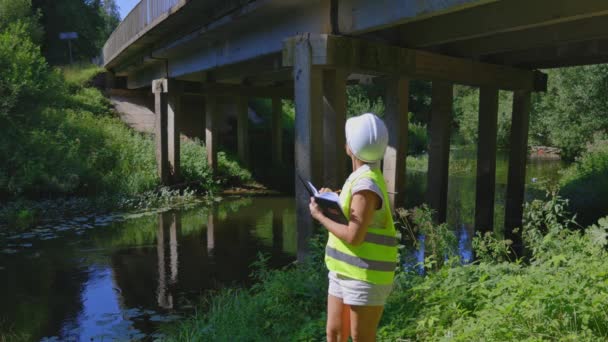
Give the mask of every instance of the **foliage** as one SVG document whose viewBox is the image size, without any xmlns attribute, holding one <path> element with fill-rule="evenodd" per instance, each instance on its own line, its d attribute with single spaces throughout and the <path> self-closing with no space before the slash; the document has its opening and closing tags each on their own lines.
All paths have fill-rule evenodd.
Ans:
<svg viewBox="0 0 608 342">
<path fill-rule="evenodd" d="M 600 65 L 584 66 L 558 69 L 545 71 L 549 74 L 548 92 L 534 95 L 531 115 L 530 132 L 530 138 L 532 143 L 556 146 L 562 149 L 562 157 L 570 162 L 585 150 L 586 145 L 591 142 L 595 133 L 608 133 L 608 99 L 605 95 L 608 91 L 608 65 L 602 64 Z"/>
<path fill-rule="evenodd" d="M 457 241 L 453 231 L 449 230 L 446 223 L 437 225 L 433 223 L 433 218 L 434 212 L 425 204 L 421 207 L 417 207 L 410 210 L 406 210 L 402 208 L 397 209 L 397 227 L 401 230 L 403 235 L 409 236 L 414 245 L 417 249 L 424 248 L 425 252 L 425 260 L 424 265 L 426 270 L 439 270 L 447 259 L 455 257 L 457 254 L 456 245 Z M 418 235 L 423 237 L 423 244 L 416 238 Z"/>
<path fill-rule="evenodd" d="M 506 263 L 508 243 L 487 235 L 477 243 L 476 254 L 483 257 L 474 263 L 465 265 L 450 263 L 424 275 L 407 271 L 397 273 L 394 290 L 387 302 L 378 333 L 379 340 L 409 340 L 432 341 L 444 340 L 467 341 L 473 340 L 504 341 L 520 340 L 525 341 L 551 340 L 594 341 L 608 339 L 608 312 L 604 309 L 608 297 L 608 266 L 605 262 L 608 233 L 608 216 L 584 231 L 571 230 L 573 218 L 566 213 L 564 200 L 553 195 L 547 202 L 534 202 L 526 207 L 526 222 L 524 229 L 528 246 L 532 252 L 529 265 L 520 261 Z M 206 309 L 169 331 L 168 340 L 320 340 L 324 337 L 325 287 L 327 282 L 318 246 L 317 257 L 305 264 L 278 271 L 259 271 L 258 284 L 251 290 L 226 290 L 208 300 Z M 420 209 L 422 222 L 429 222 L 429 212 Z"/>
<path fill-rule="evenodd" d="M 454 113 L 454 119 L 458 128 L 458 132 L 462 138 L 465 144 L 476 144 L 478 136 L 479 108 L 479 89 L 463 86 L 455 86 Z M 497 147 L 508 147 L 509 144 L 512 96 L 510 93 L 502 91 L 499 94 L 499 103 L 497 123 Z"/>
<path fill-rule="evenodd" d="M 570 200 L 570 209 L 575 212 L 579 213 L 579 219 L 582 224 L 589 224 L 595 221 L 602 216 L 608 214 L 608 178 L 608 140 L 604 140 L 596 137 L 596 142 L 588 146 L 586 151 L 579 157 L 573 165 L 564 170 L 560 183 L 562 187 L 561 193 Z"/>
<path fill-rule="evenodd" d="M 0 0 L 0 31 L 7 30 L 12 25 L 18 24 L 18 26 L 22 27 L 27 34 L 27 37 L 35 43 L 40 43 L 43 35 L 44 34 L 43 29 L 38 22 L 41 14 L 37 11 L 32 11 L 32 7 L 31 0 Z"/>
<path fill-rule="evenodd" d="M 87 61 L 99 55 L 103 45 L 120 20 L 115 1 L 111 0 L 55 0 L 51 1 L 43 0 L 32 0 L 33 6 L 42 13 L 41 22 L 44 28 L 45 34 L 42 46 L 45 55 L 51 64 L 67 64 L 69 60 L 67 43 L 59 38 L 60 32 L 77 32 L 79 37 L 71 42 L 74 59 Z"/>
<path fill-rule="evenodd" d="M 58 88 L 61 88 L 58 75 L 50 70 L 37 45 L 31 41 L 27 27 L 22 22 L 16 22 L 8 25 L 6 29 L 0 33 L 0 122 L 3 126 L 30 119 L 26 114 L 39 100 L 50 100 Z"/>
<path fill-rule="evenodd" d="M 350 117 L 360 115 L 364 113 L 373 113 L 381 117 L 384 115 L 385 108 L 383 99 L 379 96 L 374 98 L 370 96 L 370 95 L 363 86 L 356 85 L 358 86 L 352 86 L 347 88 L 347 117 Z"/>
<path fill-rule="evenodd" d="M 93 64 L 83 63 L 77 63 L 75 64 L 61 67 L 61 71 L 66 82 L 71 85 L 78 87 L 78 86 L 82 87 L 87 85 L 93 78 L 99 74 L 104 72 L 104 69 L 98 66 Z"/>
</svg>

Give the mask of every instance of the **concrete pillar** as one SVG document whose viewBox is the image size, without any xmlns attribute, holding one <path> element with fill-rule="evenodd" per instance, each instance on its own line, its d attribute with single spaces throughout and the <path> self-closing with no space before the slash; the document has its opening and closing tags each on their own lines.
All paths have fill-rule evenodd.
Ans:
<svg viewBox="0 0 608 342">
<path fill-rule="evenodd" d="M 323 71 L 323 93 L 324 97 L 323 106 L 323 133 L 324 147 L 323 151 L 324 155 L 323 182 L 318 186 L 328 187 L 332 189 L 337 189 L 341 187 L 346 177 L 346 156 L 344 148 L 345 142 L 345 132 L 344 128 L 345 124 L 347 107 L 346 80 L 348 74 L 344 70 L 338 69 L 331 69 Z"/>
<path fill-rule="evenodd" d="M 430 207 L 436 211 L 435 218 L 437 222 L 441 223 L 446 221 L 447 213 L 447 205 L 448 183 L 450 135 L 450 129 L 452 118 L 453 96 L 453 84 L 445 82 L 433 82 L 432 89 L 432 103 L 430 127 L 430 139 L 428 172 L 427 201 Z"/>
<path fill-rule="evenodd" d="M 477 158 L 476 196 L 475 217 L 475 229 L 482 232 L 493 231 L 494 207 L 495 188 L 497 129 L 498 99 L 499 92 L 497 88 L 487 87 L 480 87 L 478 135 Z"/>
<path fill-rule="evenodd" d="M 180 178 L 180 136 L 179 123 L 181 107 L 181 101 L 182 91 L 181 84 L 173 80 L 169 80 L 168 104 L 167 113 L 167 135 L 168 153 L 169 179 L 172 184 L 179 182 Z"/>
<path fill-rule="evenodd" d="M 521 248 L 522 241 L 521 234 L 515 234 L 512 229 L 521 228 L 522 221 L 526 171 L 528 130 L 531 101 L 531 95 L 530 91 L 514 91 L 510 144 L 507 188 L 505 210 L 505 237 L 512 240 L 515 249 Z"/>
<path fill-rule="evenodd" d="M 242 96 L 238 96 L 236 101 L 237 105 L 237 147 L 239 159 L 245 164 L 243 165 L 249 165 L 249 133 L 248 106 L 247 98 Z"/>
<path fill-rule="evenodd" d="M 384 157 L 383 168 L 383 173 L 389 194 L 390 204 L 393 210 L 398 206 L 404 205 L 407 148 L 408 136 L 408 112 L 409 90 L 409 80 L 405 78 L 388 78 L 385 99 L 385 122 L 389 132 L 389 143 Z"/>
<path fill-rule="evenodd" d="M 168 94 L 168 82 L 166 78 L 152 81 L 152 89 L 155 99 L 155 132 L 156 152 L 156 156 L 158 175 L 162 184 L 168 184 L 169 176 L 168 151 L 167 138 L 168 131 L 167 126 Z"/>
<path fill-rule="evenodd" d="M 274 166 L 282 165 L 283 161 L 282 154 L 283 154 L 282 119 L 282 102 L 281 98 L 277 97 L 272 97 L 272 122 L 271 126 L 272 134 L 272 161 Z"/>
<path fill-rule="evenodd" d="M 168 184 L 178 182 L 180 175 L 180 146 L 179 115 L 182 90 L 180 84 L 174 80 L 163 79 L 153 80 L 152 88 L 155 98 L 155 113 L 156 117 L 155 128 L 156 154 L 158 174 L 162 184 Z"/>
<path fill-rule="evenodd" d="M 298 175 L 305 180 L 309 180 L 318 186 L 322 180 L 323 172 L 323 157 L 322 146 L 323 142 L 322 119 L 321 114 L 323 110 L 323 79 L 322 70 L 312 66 L 312 51 L 308 40 L 304 40 L 297 43 L 295 49 L 295 63 L 293 67 L 295 99 L 295 152 L 294 156 L 296 177 L 295 184 L 298 260 L 302 261 L 308 254 L 308 244 L 313 228 L 313 221 L 309 211 L 309 195 L 305 188 L 298 178 Z"/>
<path fill-rule="evenodd" d="M 218 124 L 216 119 L 218 115 L 218 108 L 217 97 L 208 94 L 205 98 L 205 140 L 208 166 L 212 170 L 213 174 L 217 172 L 217 149 L 218 141 L 217 126 Z"/>
</svg>

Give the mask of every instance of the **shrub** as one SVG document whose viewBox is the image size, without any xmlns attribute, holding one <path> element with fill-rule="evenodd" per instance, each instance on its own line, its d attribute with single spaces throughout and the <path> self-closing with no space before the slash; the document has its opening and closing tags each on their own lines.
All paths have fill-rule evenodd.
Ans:
<svg viewBox="0 0 608 342">
<path fill-rule="evenodd" d="M 40 102 L 52 100 L 62 88 L 59 75 L 51 71 L 40 52 L 40 48 L 30 40 L 26 25 L 21 22 L 17 22 L 9 25 L 7 29 L 0 33 L 0 119 L 4 128 L 8 130 L 8 124 L 22 123 L 23 121 L 35 119 L 30 111 Z"/>
<path fill-rule="evenodd" d="M 560 182 L 562 194 L 570 200 L 570 209 L 579 214 L 579 221 L 585 225 L 592 223 L 602 216 L 608 214 L 608 172 L 608 140 L 597 139 L 595 143 L 588 146 L 588 150 L 579 157 L 574 164 L 567 168 L 563 173 Z"/>
</svg>

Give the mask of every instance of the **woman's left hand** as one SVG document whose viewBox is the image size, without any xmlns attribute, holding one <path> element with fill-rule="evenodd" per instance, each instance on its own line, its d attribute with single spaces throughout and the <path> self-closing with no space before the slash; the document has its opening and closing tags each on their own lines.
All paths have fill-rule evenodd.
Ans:
<svg viewBox="0 0 608 342">
<path fill-rule="evenodd" d="M 318 220 L 322 217 L 324 216 L 324 215 L 319 206 L 315 201 L 314 197 L 311 197 L 310 200 L 309 207 L 311 215 L 314 219 Z"/>
</svg>

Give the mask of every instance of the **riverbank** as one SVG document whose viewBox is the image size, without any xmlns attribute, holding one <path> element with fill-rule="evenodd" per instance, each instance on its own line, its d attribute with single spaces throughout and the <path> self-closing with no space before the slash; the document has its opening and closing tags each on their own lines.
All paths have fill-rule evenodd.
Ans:
<svg viewBox="0 0 608 342">
<path fill-rule="evenodd" d="M 564 339 L 582 341 L 604 340 L 608 337 L 608 316 L 603 305 L 608 299 L 608 265 L 604 262 L 607 255 L 605 248 L 608 231 L 608 217 L 582 232 L 572 223 L 568 214 L 563 211 L 564 201 L 558 198 L 550 198 L 546 202 L 534 201 L 526 207 L 524 234 L 526 243 L 532 253 L 529 259 L 517 259 L 509 250 L 509 242 L 498 240 L 490 236 L 475 238 L 473 244 L 479 260 L 472 264 L 462 265 L 454 254 L 438 271 L 433 271 L 434 261 L 430 257 L 425 264 L 426 273 L 399 271 L 396 277 L 395 288 L 387 303 L 378 333 L 379 340 L 483 340 L 504 341 L 533 339 L 546 340 Z M 324 236 L 320 235 L 313 240 L 311 258 L 307 262 L 277 270 L 268 269 L 262 260 L 254 265 L 257 283 L 250 289 L 225 289 L 204 300 L 196 315 L 164 329 L 167 341 L 212 340 L 322 340 L 325 336 L 325 309 L 327 278 L 322 256 Z"/>
<path fill-rule="evenodd" d="M 2 151 L 11 152 L 0 168 L 0 197 L 4 203 L 0 212 L 0 225 L 24 230 L 39 224 L 42 218 L 48 219 L 48 215 L 63 215 L 75 212 L 92 214 L 96 211 L 122 210 L 136 207 L 153 206 L 169 202 L 182 201 L 195 195 L 217 197 L 223 190 L 235 188 L 250 188 L 263 193 L 263 187 L 254 181 L 250 172 L 240 166 L 236 158 L 224 152 L 218 154 L 219 169 L 217 176 L 212 174 L 206 163 L 206 150 L 201 142 L 195 139 L 183 139 L 181 146 L 183 183 L 171 188 L 162 187 L 157 176 L 153 136 L 135 132 L 122 122 L 100 90 L 92 86 L 92 80 L 104 70 L 89 64 L 64 68 L 58 73 L 50 70 L 59 89 L 53 101 L 40 101 L 35 108 L 29 108 L 37 120 L 26 120 L 12 123 L 12 131 L 5 131 Z"/>
</svg>

